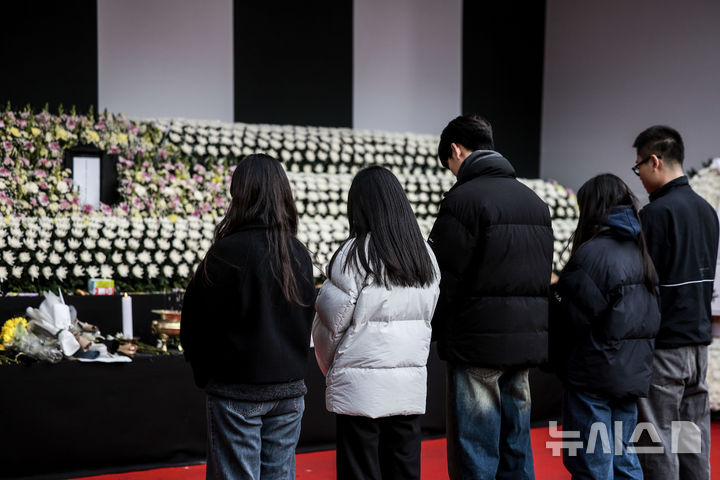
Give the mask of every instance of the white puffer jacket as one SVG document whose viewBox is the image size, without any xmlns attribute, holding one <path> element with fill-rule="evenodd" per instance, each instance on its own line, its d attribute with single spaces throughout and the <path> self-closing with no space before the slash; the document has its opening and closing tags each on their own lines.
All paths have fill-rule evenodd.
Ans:
<svg viewBox="0 0 720 480">
<path fill-rule="evenodd" d="M 365 279 L 365 273 L 352 270 L 341 271 L 352 240 L 342 247 L 333 265 L 331 279 L 325 280 L 316 302 L 316 312 L 312 332 L 317 361 L 326 378 L 326 406 L 329 412 L 374 418 L 398 415 L 424 414 L 425 410 L 427 383 L 426 366 L 431 338 L 431 322 L 439 293 L 440 274 L 435 257 L 428 245 L 428 250 L 436 273 L 434 283 L 425 287 L 385 287 L 372 279 Z"/>
</svg>

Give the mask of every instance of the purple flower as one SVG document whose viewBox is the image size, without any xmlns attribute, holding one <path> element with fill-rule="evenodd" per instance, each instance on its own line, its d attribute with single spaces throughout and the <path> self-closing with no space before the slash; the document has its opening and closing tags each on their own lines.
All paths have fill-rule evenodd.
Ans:
<svg viewBox="0 0 720 480">
<path fill-rule="evenodd" d="M 24 144 L 25 151 L 26 150 L 32 153 L 33 152 L 35 151 L 35 147 L 33 143 L 28 141 Z"/>
<path fill-rule="evenodd" d="M 13 148 L 13 146 L 12 142 L 8 141 L 4 141 L 3 143 L 3 147 L 6 152 L 10 152 Z"/>
<path fill-rule="evenodd" d="M 3 167 L 1 168 L 0 169 L 0 177 L 9 177 L 11 174 L 11 172 L 7 169 Z"/>
<path fill-rule="evenodd" d="M 67 119 L 66 124 L 66 128 L 69 130 L 74 130 L 77 124 L 76 120 L 73 118 L 71 117 Z"/>
</svg>

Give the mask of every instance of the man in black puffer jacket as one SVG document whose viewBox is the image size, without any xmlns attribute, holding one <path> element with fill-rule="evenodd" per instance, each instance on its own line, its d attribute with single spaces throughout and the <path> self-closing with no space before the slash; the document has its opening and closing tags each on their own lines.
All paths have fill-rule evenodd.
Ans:
<svg viewBox="0 0 720 480">
<path fill-rule="evenodd" d="M 505 158 L 494 150 L 491 125 L 483 117 L 468 115 L 453 119 L 442 133 L 438 149 L 439 160 L 457 177 L 457 182 L 446 194 L 429 239 L 441 270 L 441 294 L 433 320 L 433 334 L 438 343 L 440 357 L 447 361 L 447 421 L 448 466 L 451 479 L 468 478 L 534 478 L 530 434 L 530 398 L 527 367 L 545 362 L 547 355 L 548 288 L 550 283 L 553 249 L 553 235 L 548 207 L 534 192 L 516 179 L 513 167 Z"/>
</svg>

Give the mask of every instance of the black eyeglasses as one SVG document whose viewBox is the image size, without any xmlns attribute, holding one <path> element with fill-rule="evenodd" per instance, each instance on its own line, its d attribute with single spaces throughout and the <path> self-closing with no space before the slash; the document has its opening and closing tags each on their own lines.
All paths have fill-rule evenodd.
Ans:
<svg viewBox="0 0 720 480">
<path fill-rule="evenodd" d="M 643 164 L 647 162 L 651 159 L 653 155 L 649 155 L 641 161 L 636 163 L 632 168 L 631 166 L 632 171 L 638 176 L 639 176 L 639 167 Z M 657 156 L 657 158 L 662 158 L 659 156 Z"/>
</svg>

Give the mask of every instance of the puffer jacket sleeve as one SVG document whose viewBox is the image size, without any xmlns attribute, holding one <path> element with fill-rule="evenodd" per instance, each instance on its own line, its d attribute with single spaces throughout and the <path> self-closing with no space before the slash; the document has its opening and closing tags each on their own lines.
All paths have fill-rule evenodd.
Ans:
<svg viewBox="0 0 720 480">
<path fill-rule="evenodd" d="M 313 324 L 312 335 L 317 362 L 323 374 L 327 374 L 334 360 L 335 353 L 340 342 L 352 321 L 359 290 L 356 276 L 350 272 L 342 272 L 349 243 L 342 247 L 335 259 L 332 268 L 318 295 L 316 302 L 316 313 Z"/>
<path fill-rule="evenodd" d="M 583 327 L 591 324 L 593 319 L 597 317 L 609 307 L 606 294 L 596 283 L 583 266 L 582 256 L 578 254 L 568 262 L 561 275 L 557 288 L 560 305 L 559 311 L 566 321 L 576 327 Z"/>
</svg>

